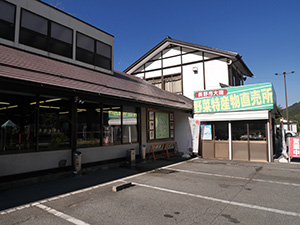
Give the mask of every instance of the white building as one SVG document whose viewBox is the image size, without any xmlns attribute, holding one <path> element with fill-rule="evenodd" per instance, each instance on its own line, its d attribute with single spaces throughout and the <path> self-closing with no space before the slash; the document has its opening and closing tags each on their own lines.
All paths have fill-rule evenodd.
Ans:
<svg viewBox="0 0 300 225">
<path fill-rule="evenodd" d="M 194 100 L 194 119 L 201 121 L 201 130 L 205 129 L 210 131 L 209 137 L 203 138 L 202 130 L 200 132 L 199 155 L 205 158 L 214 158 L 232 160 L 259 161 L 267 161 L 271 162 L 273 160 L 274 132 L 273 126 L 276 115 L 276 98 L 274 90 L 271 84 L 261 84 L 244 86 L 244 81 L 253 75 L 238 53 L 218 49 L 200 45 L 185 42 L 173 39 L 167 36 L 164 40 L 157 45 L 125 70 L 126 73 L 139 77 L 167 91 L 183 95 Z"/>
<path fill-rule="evenodd" d="M 175 93 L 181 94 L 193 100 L 194 91 L 216 89 L 223 87 L 243 85 L 247 77 L 253 77 L 252 73 L 243 61 L 238 53 L 231 52 L 205 46 L 185 42 L 173 39 L 168 36 L 157 45 L 125 70 L 124 72 L 141 78 L 165 90 Z"/>
</svg>

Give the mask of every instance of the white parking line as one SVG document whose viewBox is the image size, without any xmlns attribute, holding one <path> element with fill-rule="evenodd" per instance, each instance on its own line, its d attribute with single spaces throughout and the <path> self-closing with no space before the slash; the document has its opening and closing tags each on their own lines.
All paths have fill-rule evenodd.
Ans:
<svg viewBox="0 0 300 225">
<path fill-rule="evenodd" d="M 78 225 L 89 225 L 89 224 L 82 221 L 73 217 L 58 211 L 47 206 L 40 204 L 34 204 L 34 206 L 39 208 L 55 216 L 65 220 L 71 223 Z"/>
<path fill-rule="evenodd" d="M 261 206 L 243 203 L 226 200 L 215 198 L 207 196 L 200 195 L 184 192 L 159 187 L 143 184 L 133 182 L 131 183 L 137 186 L 148 188 L 161 191 L 187 196 L 191 197 L 198 198 L 211 201 L 218 202 L 230 205 L 238 206 L 242 207 L 247 208 L 275 213 L 284 215 L 289 216 L 300 217 L 300 213 L 290 211 L 286 211 L 278 209 L 265 207 Z"/>
<path fill-rule="evenodd" d="M 300 184 L 298 183 L 297 183 L 279 182 L 275 181 L 260 179 L 254 179 L 242 177 L 233 176 L 218 174 L 202 172 L 194 171 L 185 170 L 170 168 L 165 168 L 169 170 L 176 171 L 186 173 L 197 174 L 201 175 L 210 176 L 220 177 L 234 179 L 245 180 L 249 181 L 250 180 L 257 182 L 271 183 L 274 184 L 284 185 L 300 187 Z"/>
<path fill-rule="evenodd" d="M 15 212 L 21 210 L 25 208 L 28 208 L 37 204 L 45 203 L 56 200 L 64 198 L 69 196 L 78 194 L 82 193 L 95 189 L 103 187 L 109 185 L 119 182 L 126 182 L 126 180 L 130 179 L 147 174 L 152 172 L 156 170 L 155 169 L 153 170 L 144 172 L 133 175 L 109 182 L 101 184 L 75 191 L 65 194 L 60 195 L 50 198 L 39 201 L 29 204 L 8 209 L 0 212 L 0 215 L 3 215 Z M 167 166 L 163 167 L 160 168 L 162 169 L 166 169 L 173 166 L 177 166 L 187 162 L 190 161 L 196 160 L 197 158 L 198 157 L 188 160 L 184 161 Z"/>
</svg>

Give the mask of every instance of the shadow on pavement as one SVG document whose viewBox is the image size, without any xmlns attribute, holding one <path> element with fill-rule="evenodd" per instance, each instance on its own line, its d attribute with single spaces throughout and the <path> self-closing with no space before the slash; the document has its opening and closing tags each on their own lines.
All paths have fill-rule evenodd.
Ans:
<svg viewBox="0 0 300 225">
<path fill-rule="evenodd" d="M 63 194 L 104 183 L 136 174 L 152 170 L 186 160 L 186 159 L 176 156 L 169 159 L 161 159 L 154 161 L 148 161 L 145 163 L 138 163 L 134 166 L 131 166 L 125 163 L 120 164 L 118 167 L 108 169 L 107 167 L 94 168 L 91 170 L 83 170 L 81 176 L 73 176 L 71 171 L 68 176 L 42 182 L 31 184 L 22 185 L 8 189 L 2 190 L 0 192 L 0 211 L 19 206 L 31 203 L 52 197 Z"/>
</svg>

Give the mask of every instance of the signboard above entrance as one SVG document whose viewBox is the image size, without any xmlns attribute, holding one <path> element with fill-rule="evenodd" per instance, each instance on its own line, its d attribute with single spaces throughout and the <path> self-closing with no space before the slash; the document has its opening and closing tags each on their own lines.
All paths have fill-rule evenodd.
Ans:
<svg viewBox="0 0 300 225">
<path fill-rule="evenodd" d="M 232 87 L 213 90 L 198 91 L 194 92 L 194 113 L 201 113 L 220 112 L 229 111 L 252 110 L 269 109 L 273 109 L 274 105 L 273 94 L 273 88 L 271 83 L 267 83 L 263 84 L 260 84 L 241 86 Z"/>
</svg>

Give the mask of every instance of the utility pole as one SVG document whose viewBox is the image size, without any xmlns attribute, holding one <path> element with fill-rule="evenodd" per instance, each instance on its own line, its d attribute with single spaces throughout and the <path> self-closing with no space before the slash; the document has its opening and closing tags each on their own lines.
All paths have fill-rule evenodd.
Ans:
<svg viewBox="0 0 300 225">
<path fill-rule="evenodd" d="M 284 75 L 284 79 L 285 95 L 286 109 L 287 125 L 289 131 L 290 129 L 290 127 L 288 113 L 288 107 L 287 94 L 286 79 L 286 75 L 291 74 L 292 74 L 296 71 L 293 71 L 289 72 L 284 72 L 280 74 L 279 73 L 275 73 L 275 75 Z"/>
</svg>

